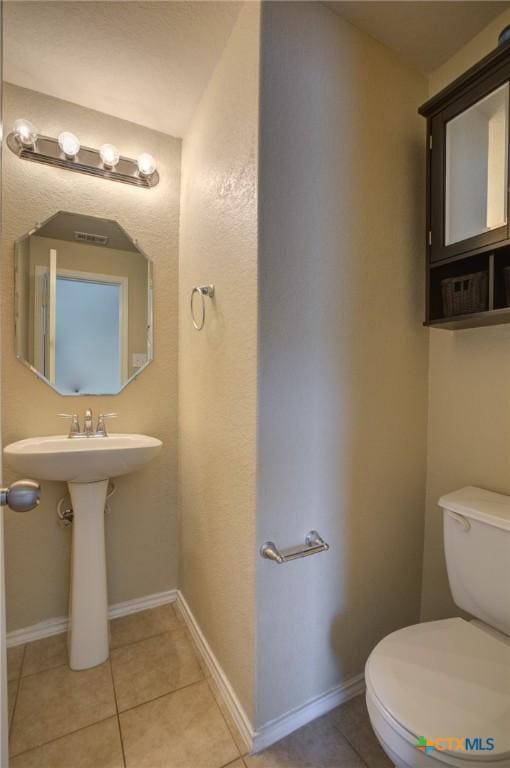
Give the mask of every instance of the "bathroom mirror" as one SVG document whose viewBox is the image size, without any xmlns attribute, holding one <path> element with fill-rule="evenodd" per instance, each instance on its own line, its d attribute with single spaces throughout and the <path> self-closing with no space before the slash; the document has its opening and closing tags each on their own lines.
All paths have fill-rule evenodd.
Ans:
<svg viewBox="0 0 510 768">
<path fill-rule="evenodd" d="M 16 353 L 19 360 L 62 395 L 85 395 L 116 394 L 142 371 L 152 359 L 152 265 L 150 260 L 122 227 L 115 221 L 61 211 L 15 242 L 15 309 Z"/>
</svg>

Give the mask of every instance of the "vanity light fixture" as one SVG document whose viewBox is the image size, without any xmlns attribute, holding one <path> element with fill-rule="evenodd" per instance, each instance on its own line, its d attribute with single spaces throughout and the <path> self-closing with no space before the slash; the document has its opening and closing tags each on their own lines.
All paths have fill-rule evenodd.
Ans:
<svg viewBox="0 0 510 768">
<path fill-rule="evenodd" d="M 13 153 L 22 159 L 40 163 L 125 183 L 144 188 L 150 188 L 159 184 L 159 176 L 154 158 L 148 153 L 141 153 L 136 160 L 121 156 L 117 148 L 112 144 L 105 143 L 98 149 L 81 146 L 79 139 L 72 133 L 67 131 L 60 133 L 57 139 L 51 137 L 39 135 L 36 129 L 28 120 L 18 119 L 14 123 L 12 132 L 7 136 L 7 144 Z"/>
<path fill-rule="evenodd" d="M 118 163 L 120 158 L 119 153 L 116 147 L 112 144 L 103 144 L 99 149 L 99 153 L 102 161 L 105 168 L 112 169 L 116 167 Z"/>
<path fill-rule="evenodd" d="M 16 140 L 22 147 L 33 147 L 37 140 L 38 136 L 36 128 L 29 121 L 22 119 L 18 119 L 14 122 L 13 131 Z"/>
</svg>

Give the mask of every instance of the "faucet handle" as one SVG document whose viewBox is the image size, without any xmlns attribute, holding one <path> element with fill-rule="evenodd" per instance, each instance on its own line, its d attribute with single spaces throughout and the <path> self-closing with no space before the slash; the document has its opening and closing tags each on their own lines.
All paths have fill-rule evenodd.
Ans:
<svg viewBox="0 0 510 768">
<path fill-rule="evenodd" d="M 69 413 L 58 413 L 57 416 L 61 418 L 70 419 L 71 421 L 71 425 L 69 435 L 70 437 L 80 433 L 80 428 L 79 421 L 77 413 L 67 414 Z"/>
<path fill-rule="evenodd" d="M 109 418 L 113 418 L 117 417 L 117 413 L 106 413 L 104 414 L 100 413 L 98 417 L 97 427 L 96 430 L 96 434 L 101 435 L 107 438 L 108 435 L 106 427 L 105 420 Z"/>
</svg>

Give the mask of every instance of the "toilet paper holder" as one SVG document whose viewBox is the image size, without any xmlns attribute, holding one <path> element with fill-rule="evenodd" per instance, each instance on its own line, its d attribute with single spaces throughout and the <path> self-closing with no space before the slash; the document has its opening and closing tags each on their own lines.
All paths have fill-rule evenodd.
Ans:
<svg viewBox="0 0 510 768">
<path fill-rule="evenodd" d="M 263 558 L 271 560 L 279 564 L 283 564 L 287 562 L 329 550 L 329 544 L 325 542 L 317 531 L 313 530 L 305 536 L 305 546 L 299 546 L 281 552 L 273 541 L 268 541 L 263 544 L 260 549 L 260 553 Z"/>
</svg>

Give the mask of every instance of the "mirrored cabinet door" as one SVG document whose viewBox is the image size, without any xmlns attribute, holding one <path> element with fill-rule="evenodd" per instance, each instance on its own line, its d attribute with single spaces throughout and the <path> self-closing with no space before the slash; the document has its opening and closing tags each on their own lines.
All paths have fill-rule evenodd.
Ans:
<svg viewBox="0 0 510 768">
<path fill-rule="evenodd" d="M 509 83 L 500 87 L 446 123 L 445 184 L 445 246 L 451 245 L 504 226 L 507 222 L 508 146 L 508 123 Z"/>
<path fill-rule="evenodd" d="M 476 93 L 458 100 L 432 119 L 431 206 L 431 261 L 441 260 L 500 242 L 508 238 L 508 213 L 509 115 L 510 83 L 506 81 L 476 89 Z"/>
</svg>

